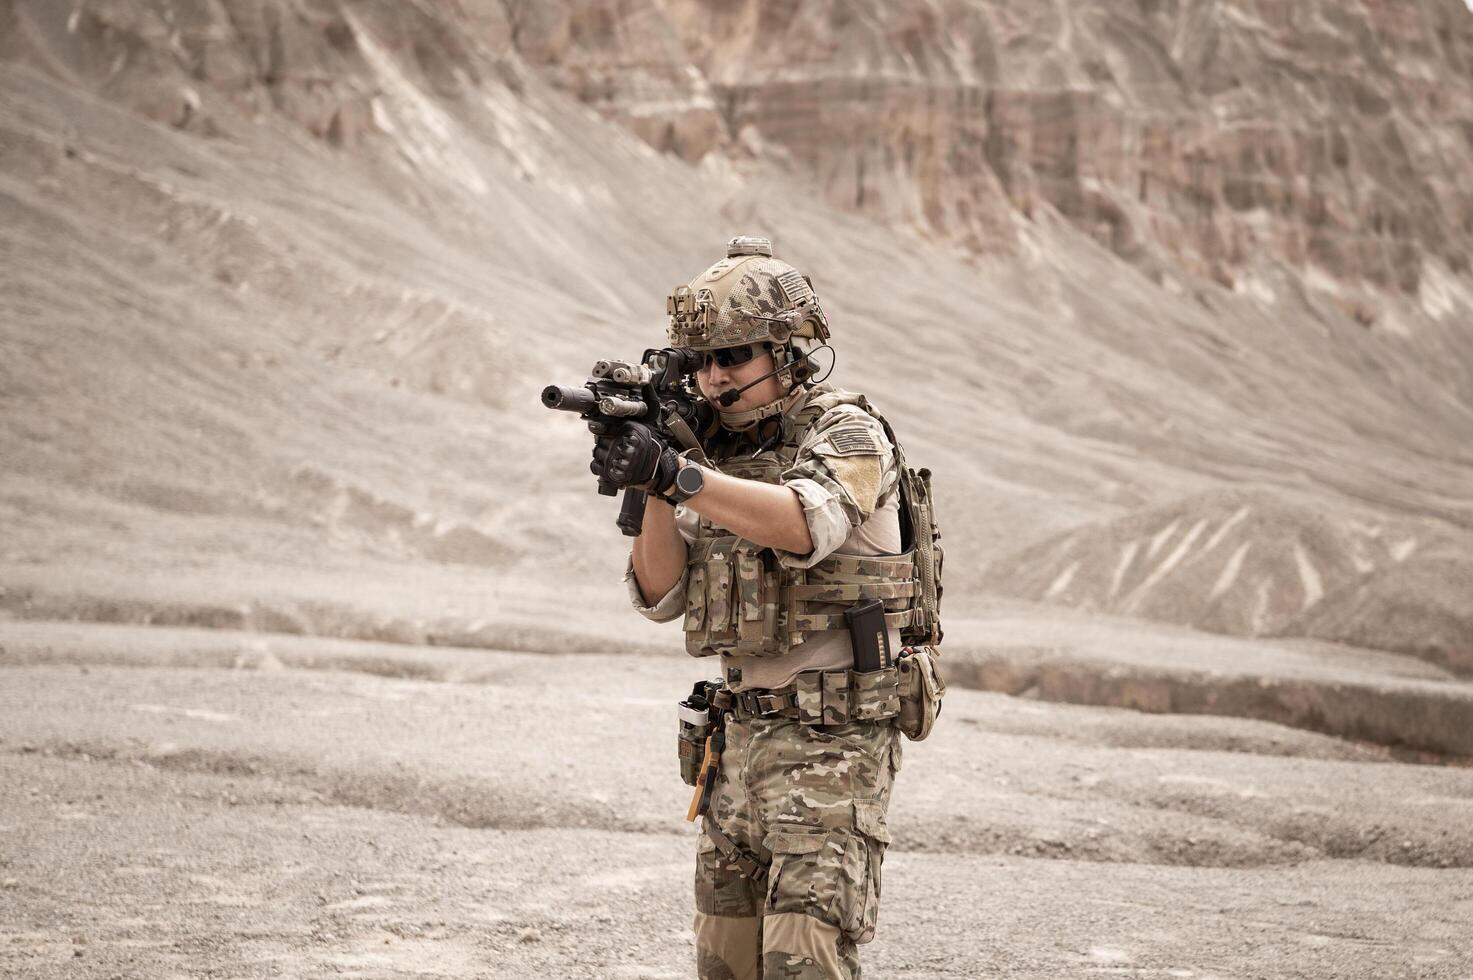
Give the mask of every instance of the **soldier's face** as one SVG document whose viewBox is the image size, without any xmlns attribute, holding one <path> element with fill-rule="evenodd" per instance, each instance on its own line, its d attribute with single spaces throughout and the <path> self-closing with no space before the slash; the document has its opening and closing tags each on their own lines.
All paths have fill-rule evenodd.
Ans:
<svg viewBox="0 0 1473 980">
<path fill-rule="evenodd" d="M 698 371 L 696 377 L 701 393 L 714 404 L 723 392 L 738 388 L 772 371 L 776 365 L 770 351 L 763 350 L 746 362 L 724 368 L 708 356 L 705 366 Z M 736 413 L 747 411 L 772 402 L 782 396 L 782 387 L 776 377 L 770 377 L 751 387 L 731 406 L 716 406 L 725 412 Z"/>
</svg>

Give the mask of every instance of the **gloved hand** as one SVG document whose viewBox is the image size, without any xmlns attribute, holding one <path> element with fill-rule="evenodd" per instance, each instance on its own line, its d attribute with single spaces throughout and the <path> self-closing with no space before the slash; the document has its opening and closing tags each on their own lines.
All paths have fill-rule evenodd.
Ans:
<svg viewBox="0 0 1473 980">
<path fill-rule="evenodd" d="M 590 466 L 592 473 L 617 487 L 635 487 L 662 494 L 670 489 L 680 465 L 677 453 L 659 433 L 643 423 L 625 422 L 613 435 L 597 437 Z"/>
</svg>

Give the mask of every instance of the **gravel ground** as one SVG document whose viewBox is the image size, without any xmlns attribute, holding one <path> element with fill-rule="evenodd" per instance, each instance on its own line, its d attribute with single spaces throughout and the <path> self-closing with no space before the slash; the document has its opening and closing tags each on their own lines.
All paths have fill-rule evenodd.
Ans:
<svg viewBox="0 0 1473 980">
<path fill-rule="evenodd" d="M 693 975 L 688 928 L 694 828 L 682 821 L 686 792 L 674 775 L 672 702 L 704 665 L 677 658 L 496 654 L 107 627 L 58 627 L 44 644 L 0 628 L 0 975 L 21 977 L 340 976 L 675 978 Z M 1056 705 L 956 689 L 931 741 L 909 746 L 895 801 L 879 938 L 865 953 L 869 977 L 1473 977 L 1473 771 L 1390 762 L 1380 750 L 1259 722 Z M 230 643 L 252 655 L 225 659 Z"/>
</svg>

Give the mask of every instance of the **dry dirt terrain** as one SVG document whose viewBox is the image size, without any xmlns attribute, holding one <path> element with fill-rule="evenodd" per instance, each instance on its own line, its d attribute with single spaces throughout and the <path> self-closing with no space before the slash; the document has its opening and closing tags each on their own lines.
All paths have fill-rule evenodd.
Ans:
<svg viewBox="0 0 1473 980">
<path fill-rule="evenodd" d="M 0 973 L 15 977 L 340 976 L 674 978 L 692 975 L 688 924 L 694 841 L 673 759 L 673 698 L 701 666 L 681 658 L 500 653 L 107 626 L 14 625 L 0 632 L 0 813 L 3 819 Z M 1048 704 L 957 689 L 931 741 L 908 746 L 894 806 L 880 932 L 865 965 L 872 977 L 1473 977 L 1473 768 L 1397 764 L 1382 750 L 1260 722 Z"/>
<path fill-rule="evenodd" d="M 868 392 L 936 483 L 945 546 L 948 704 L 934 739 L 910 748 L 896 801 L 880 933 L 865 962 L 870 977 L 1473 978 L 1473 44 L 1473 15 L 1460 0 L 731 0 L 0 0 L 0 975 L 23 977 L 688 977 L 692 834 L 673 758 L 673 703 L 706 667 L 672 654 L 677 639 L 627 610 L 614 503 L 593 493 L 583 427 L 540 408 L 539 389 L 663 342 L 665 293 L 711 263 L 729 236 L 760 233 L 812 280 L 835 328 L 836 384 Z"/>
</svg>

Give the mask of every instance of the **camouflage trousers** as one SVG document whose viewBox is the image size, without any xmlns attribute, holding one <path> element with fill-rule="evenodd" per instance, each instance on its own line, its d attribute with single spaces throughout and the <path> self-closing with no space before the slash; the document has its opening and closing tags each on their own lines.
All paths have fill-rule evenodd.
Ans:
<svg viewBox="0 0 1473 980">
<path fill-rule="evenodd" d="M 707 822 L 714 820 L 720 835 L 769 866 L 766 879 L 753 880 L 704 830 L 699 839 L 695 882 L 697 975 L 704 980 L 856 980 L 861 976 L 856 946 L 873 939 L 880 896 L 881 864 L 889 838 L 885 819 L 894 777 L 900 765 L 899 732 L 887 721 L 814 727 L 787 718 L 756 718 L 746 722 L 730 721 Z"/>
</svg>

